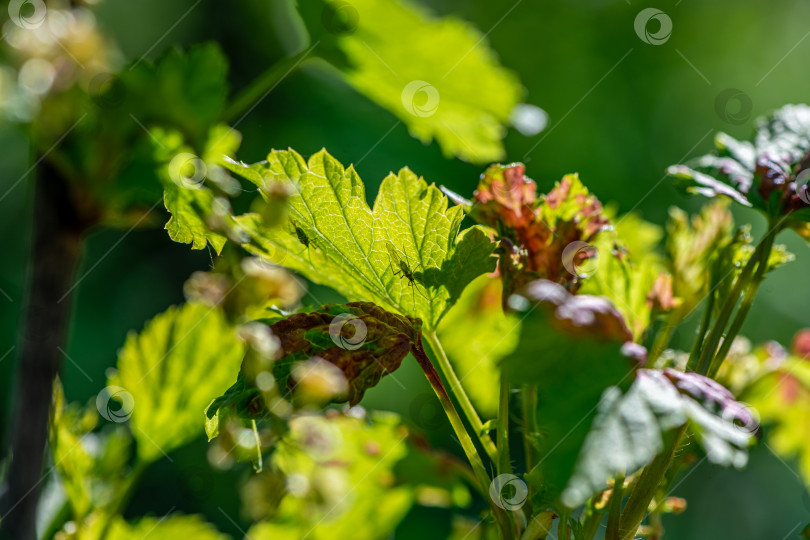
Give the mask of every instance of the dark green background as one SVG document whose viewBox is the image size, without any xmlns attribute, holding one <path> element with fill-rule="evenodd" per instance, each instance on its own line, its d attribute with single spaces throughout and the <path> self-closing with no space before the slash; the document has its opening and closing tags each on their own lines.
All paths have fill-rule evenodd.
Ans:
<svg viewBox="0 0 810 540">
<path fill-rule="evenodd" d="M 430 2 L 433 12 L 460 16 L 487 33 L 503 64 L 518 73 L 527 91 L 526 101 L 547 110 L 551 122 L 545 133 L 527 138 L 512 130 L 506 140 L 509 161 L 526 161 L 529 175 L 545 190 L 565 173 L 576 171 L 603 202 L 615 201 L 621 213 L 636 208 L 646 219 L 663 224 L 670 204 L 696 209 L 702 201 L 684 198 L 662 179 L 665 167 L 709 150 L 716 129 L 745 138 L 751 133 L 756 116 L 785 104 L 810 101 L 810 31 L 810 3 L 803 1 L 662 1 L 656 4 L 634 0 L 523 2 L 459 1 Z M 356 163 L 378 144 L 356 167 L 372 195 L 385 173 L 406 165 L 433 182 L 469 195 L 483 167 L 443 158 L 437 145 L 421 145 L 401 124 L 384 137 L 397 120 L 340 81 L 334 74 L 310 66 L 287 77 L 238 127 L 245 137 L 239 157 L 248 162 L 262 159 L 269 149 L 292 147 L 306 156 L 323 147 L 344 163 Z M 126 334 L 172 303 L 182 302 L 182 283 L 192 271 L 209 266 L 211 256 L 171 242 L 163 230 L 134 231 L 100 230 L 89 236 L 79 276 L 87 275 L 76 290 L 73 323 L 62 377 L 70 400 L 87 400 L 105 385 L 105 369 L 112 365 Z M 131 60 L 140 57 L 160 38 L 149 59 L 168 47 L 216 39 L 232 62 L 231 84 L 236 91 L 288 51 L 282 37 L 290 26 L 278 16 L 281 0 L 226 2 L 203 0 L 165 37 L 160 37 L 194 4 L 190 1 L 143 0 L 128 2 L 107 0 L 96 10 L 101 24 Z M 673 491 L 690 501 L 686 514 L 664 521 L 670 540 L 777 540 L 794 537 L 810 517 L 810 500 L 795 472 L 761 445 L 746 472 L 727 471 L 702 464 Z M 164 459 L 149 470 L 127 513 L 163 515 L 172 506 L 187 512 L 203 512 L 225 532 L 242 537 L 220 510 L 239 516 L 235 485 L 246 470 L 222 475 L 205 465 L 205 443 L 201 440 L 174 453 L 174 465 Z M 779 238 L 797 255 L 797 262 L 774 273 L 764 285 L 743 332 L 755 341 L 774 339 L 787 344 L 797 328 L 809 325 L 810 291 L 805 287 L 810 249 L 790 232 Z M 26 276 L 33 186 L 29 175 L 0 204 L 0 286 L 12 299 L 0 298 L 0 357 L 16 344 Z M 415 365 L 407 364 L 396 375 L 407 391 L 388 378 L 367 394 L 364 406 L 394 410 L 430 430 L 435 444 L 454 446 L 431 419 L 433 405 L 423 395 L 430 390 Z M 1 125 L 0 191 L 5 192 L 31 165 L 27 143 L 16 127 Z M 672 37 L 660 47 L 643 43 L 632 29 L 635 16 L 644 6 L 661 8 L 673 19 Z M 448 515 L 443 511 L 420 509 L 413 512 L 395 535 L 401 538 L 438 538 L 448 533 Z M 741 89 L 753 103 L 752 115 L 739 124 L 728 124 L 716 110 L 716 97 L 727 88 Z M 0 418 L 8 418 L 12 376 L 16 348 L 0 360 Z M 738 211 L 738 221 L 752 221 L 756 235 L 762 231 L 763 219 L 750 212 Z M 309 303 L 335 300 L 331 292 L 314 287 Z M 677 338 L 687 348 L 691 336 L 684 330 Z"/>
</svg>

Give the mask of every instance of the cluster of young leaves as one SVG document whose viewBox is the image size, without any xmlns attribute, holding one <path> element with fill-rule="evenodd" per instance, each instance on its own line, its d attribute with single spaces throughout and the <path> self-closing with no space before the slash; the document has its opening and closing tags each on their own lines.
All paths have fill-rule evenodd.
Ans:
<svg viewBox="0 0 810 540">
<path fill-rule="evenodd" d="M 810 166 L 810 107 L 803 105 L 788 105 L 757 121 L 757 129 L 752 142 L 737 140 L 721 132 L 715 138 L 716 151 L 686 164 L 669 167 L 669 173 L 688 191 L 712 198 L 719 196 L 727 197 L 742 205 L 754 208 L 764 213 L 772 224 L 785 220 L 785 225 L 794 229 L 805 238 L 810 237 L 810 192 L 807 185 L 810 175 L 807 171 Z"/>
<path fill-rule="evenodd" d="M 72 526 L 61 530 L 50 529 L 43 532 L 45 537 L 53 537 L 59 540 L 136 540 L 148 534 L 151 538 L 166 540 L 188 535 L 205 540 L 222 540 L 226 538 L 199 516 L 186 516 L 176 513 L 161 519 L 142 518 L 132 522 L 125 521 L 119 513 L 137 478 L 138 465 L 132 461 L 132 435 L 122 424 L 104 425 L 100 420 L 96 402 L 83 407 L 76 404 L 66 404 L 62 387 L 57 382 L 51 411 L 50 444 L 54 462 L 69 510 Z M 187 441 L 189 436 L 180 432 L 179 437 Z M 139 444 L 144 440 L 142 435 Z M 51 526 L 60 522 L 54 521 Z"/>
<path fill-rule="evenodd" d="M 713 462 L 740 467 L 745 464 L 747 446 L 752 442 L 755 421 L 728 391 L 710 379 L 694 373 L 687 374 L 673 370 L 639 369 L 646 361 L 646 350 L 632 342 L 632 336 L 616 308 L 605 298 L 581 294 L 572 296 L 560 285 L 541 280 L 527 286 L 523 294 L 513 296 L 508 303 L 524 316 L 518 348 L 503 361 L 503 374 L 516 384 L 531 381 L 538 386 L 537 417 L 540 423 L 534 436 L 538 457 L 537 463 L 527 477 L 537 490 L 535 497 L 541 506 L 551 504 L 561 509 L 576 507 L 607 487 L 609 479 L 634 472 L 651 461 L 662 450 L 677 428 L 688 424 Z M 734 421 L 741 421 L 745 429 L 738 427 Z"/>
<path fill-rule="evenodd" d="M 516 75 L 499 64 L 484 35 L 467 23 L 451 16 L 435 17 L 413 2 L 397 0 L 360 0 L 349 3 L 338 0 L 325 0 L 326 11 L 302 11 L 312 40 L 318 47 L 315 53 L 323 56 L 339 69 L 349 84 L 373 101 L 392 113 L 407 126 L 411 134 L 426 144 L 435 139 L 445 155 L 477 163 L 485 163 L 504 158 L 502 141 L 513 109 L 520 101 L 524 92 Z"/>
<path fill-rule="evenodd" d="M 458 207 L 448 207 L 448 201 L 436 187 L 406 168 L 384 178 L 372 210 L 367 204 L 363 184 L 352 166 L 345 168 L 323 149 L 306 161 L 297 152 L 273 150 L 265 161 L 251 165 L 229 162 L 230 170 L 257 185 L 264 196 L 269 198 L 278 183 L 292 193 L 289 198 L 290 223 L 267 227 L 259 214 L 240 215 L 235 221 L 250 239 L 243 246 L 255 255 L 298 272 L 314 282 L 330 286 L 351 301 L 371 301 L 385 309 L 420 318 L 427 330 L 433 330 L 452 305 L 457 301 L 466 285 L 479 275 L 493 270 L 495 261 L 489 257 L 494 247 L 481 227 L 472 227 L 459 232 L 463 211 Z"/>
</svg>

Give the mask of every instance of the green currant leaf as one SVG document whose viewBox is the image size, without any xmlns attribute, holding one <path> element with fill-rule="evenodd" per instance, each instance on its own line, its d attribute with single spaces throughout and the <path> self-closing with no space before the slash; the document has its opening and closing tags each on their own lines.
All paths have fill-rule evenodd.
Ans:
<svg viewBox="0 0 810 540">
<path fill-rule="evenodd" d="M 446 156 L 457 156 L 474 163 L 484 163 L 502 159 L 505 153 L 502 143 L 513 107 L 519 103 L 522 89 L 516 75 L 499 65 L 494 53 L 485 42 L 485 37 L 467 23 L 452 17 L 434 18 L 423 9 L 409 2 L 390 0 L 356 0 L 347 7 L 345 1 L 327 0 L 335 10 L 352 10 L 357 27 L 338 36 L 336 46 L 344 58 L 335 62 L 352 86 L 378 104 L 390 111 L 408 126 L 410 133 L 427 144 L 435 138 Z"/>
<path fill-rule="evenodd" d="M 523 318 L 518 346 L 502 363 L 503 375 L 515 384 L 533 383 L 537 385 L 539 430 L 538 463 L 529 476 L 538 485 L 542 499 L 549 504 L 555 503 L 564 492 L 575 470 L 577 458 L 592 424 L 604 392 L 610 388 L 629 388 L 639 361 L 634 356 L 640 348 L 636 345 L 622 346 L 632 338 L 618 311 L 604 298 L 586 295 L 571 295 L 560 285 L 544 280 L 538 280 L 529 284 L 521 295 L 510 296 L 509 305 Z"/>
<path fill-rule="evenodd" d="M 659 453 L 664 450 L 666 442 L 673 431 L 687 423 L 712 463 L 741 468 L 747 461 L 747 449 L 753 441 L 753 434 L 758 428 L 757 422 L 745 406 L 737 402 L 731 393 L 713 380 L 695 373 L 684 373 L 668 368 L 664 370 L 640 369 L 630 389 L 624 393 L 617 387 L 607 389 L 599 403 L 597 415 L 579 454 L 576 467 L 562 495 L 562 502 L 570 507 L 579 506 L 594 494 L 607 488 L 607 480 L 617 474 L 631 474 L 650 462 Z"/>
<path fill-rule="evenodd" d="M 715 139 L 715 151 L 683 165 L 676 165 L 669 168 L 669 173 L 686 191 L 712 198 L 720 196 L 730 198 L 743 205 L 755 208 L 774 221 L 778 218 L 787 217 L 787 225 L 806 238 L 810 238 L 810 189 L 808 182 L 810 175 L 810 106 L 801 105 L 787 105 L 765 117 L 758 119 L 756 133 L 751 142 L 739 141 L 723 133 L 718 133 Z"/>
<path fill-rule="evenodd" d="M 151 319 L 140 334 L 131 333 L 119 354 L 118 371 L 109 381 L 110 386 L 120 387 L 112 394 L 122 398 L 122 410 L 110 417 L 118 421 L 131 413 L 131 425 L 139 456 L 146 461 L 152 461 L 202 434 L 203 419 L 200 413 L 213 398 L 223 393 L 229 386 L 238 370 L 244 353 L 242 345 L 220 309 L 197 304 L 186 304 L 180 307 L 173 307 Z M 116 408 L 108 402 L 99 404 L 111 410 Z"/>
<path fill-rule="evenodd" d="M 463 215 L 461 207 L 448 207 L 448 200 L 437 188 L 406 168 L 384 179 L 372 211 L 367 204 L 363 184 L 352 166 L 345 168 L 323 149 L 306 162 L 296 151 L 273 151 L 269 155 L 267 161 L 251 165 L 233 162 L 229 166 L 232 171 L 258 184 L 265 194 L 279 183 L 294 192 L 289 199 L 290 223 L 277 227 L 265 227 L 259 214 L 250 214 L 237 218 L 236 222 L 250 238 L 244 248 L 272 262 L 296 270 L 314 282 L 330 286 L 350 300 L 370 300 L 385 309 L 420 318 L 428 330 L 435 328 L 442 317 L 459 297 L 465 286 L 477 276 L 494 269 L 495 259 L 490 257 L 494 245 L 480 226 L 458 232 Z"/>
</svg>

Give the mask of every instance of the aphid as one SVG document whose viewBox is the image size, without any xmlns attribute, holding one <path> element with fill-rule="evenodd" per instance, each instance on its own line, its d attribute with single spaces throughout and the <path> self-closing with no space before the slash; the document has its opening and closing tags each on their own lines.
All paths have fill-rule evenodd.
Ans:
<svg viewBox="0 0 810 540">
<path fill-rule="evenodd" d="M 308 248 L 310 247 L 310 240 L 305 231 L 297 225 L 297 223 L 291 219 L 291 223 L 294 230 L 295 235 L 301 244 Z"/>
<path fill-rule="evenodd" d="M 418 279 L 415 274 L 411 269 L 407 262 L 401 259 L 394 246 L 390 242 L 386 242 L 386 247 L 389 258 L 389 264 L 391 267 L 393 275 L 408 280 L 408 286 L 412 287 L 412 297 L 414 308 L 415 306 L 415 291 L 417 288 Z M 420 291 L 420 295 L 427 300 L 428 299 L 422 291 Z M 395 266 L 398 270 L 393 270 Z"/>
</svg>

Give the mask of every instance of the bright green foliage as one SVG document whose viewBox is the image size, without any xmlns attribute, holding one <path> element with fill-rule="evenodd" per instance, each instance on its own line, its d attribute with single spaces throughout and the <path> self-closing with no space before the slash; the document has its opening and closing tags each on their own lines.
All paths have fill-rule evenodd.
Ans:
<svg viewBox="0 0 810 540">
<path fill-rule="evenodd" d="M 717 200 L 703 207 L 700 213 L 690 219 L 687 213 L 676 207 L 670 207 L 670 218 L 667 224 L 668 235 L 666 245 L 669 267 L 673 277 L 673 292 L 683 301 L 682 308 L 690 311 L 705 295 L 709 289 L 710 269 L 720 250 L 731 241 L 733 230 L 733 216 L 729 210 L 727 201 Z"/>
<path fill-rule="evenodd" d="M 438 335 L 465 390 L 481 414 L 486 417 L 497 416 L 499 393 L 499 374 L 498 363 L 516 347 L 518 341 L 520 320 L 513 315 L 504 314 L 501 304 L 501 285 L 499 279 L 480 275 L 465 290 L 458 302 L 443 320 L 439 328 Z"/>
<path fill-rule="evenodd" d="M 237 374 L 243 355 L 243 346 L 219 309 L 197 304 L 186 304 L 180 307 L 172 307 L 151 320 L 140 334 L 131 333 L 119 355 L 118 372 L 108 383 L 123 388 L 132 395 L 131 423 L 133 434 L 138 444 L 138 456 L 145 461 L 151 461 L 203 434 L 203 411 L 213 398 L 221 394 L 231 385 Z"/>
<path fill-rule="evenodd" d="M 401 483 L 395 468 L 414 451 L 407 439 L 408 433 L 394 414 L 375 413 L 369 421 L 342 415 L 329 417 L 303 416 L 292 421 L 290 435 L 281 442 L 272 458 L 272 467 L 288 478 L 294 476 L 296 483 L 287 483 L 287 492 L 271 520 L 257 524 L 248 531 L 248 536 L 255 540 L 298 539 L 305 537 L 314 540 L 345 538 L 372 540 L 388 537 L 418 498 L 420 490 L 427 486 L 434 486 L 437 479 L 425 478 L 425 483 L 404 476 L 407 483 Z M 453 478 L 452 468 L 448 466 L 443 475 Z"/>
<path fill-rule="evenodd" d="M 61 384 L 57 381 L 54 387 L 54 399 L 51 410 L 50 435 L 50 449 L 66 495 L 71 507 L 73 519 L 80 522 L 93 511 L 110 507 L 124 486 L 124 476 L 130 456 L 132 438 L 124 428 L 95 432 L 98 422 L 98 414 L 94 404 L 84 408 L 73 404 L 67 405 Z"/>
<path fill-rule="evenodd" d="M 793 356 L 784 360 L 777 370 L 767 374 L 760 379 L 745 393 L 745 397 L 760 415 L 762 423 L 771 427 L 765 432 L 768 443 L 775 452 L 787 459 L 794 457 L 798 458 L 799 468 L 806 486 L 810 486 L 810 424 L 807 420 L 810 416 L 810 364 L 808 360 Z"/>
<path fill-rule="evenodd" d="M 119 519 L 113 523 L 106 538 L 110 540 L 176 540 L 181 539 L 192 540 L 227 540 L 227 536 L 220 533 L 211 525 L 205 522 L 200 516 L 173 514 L 167 517 L 159 518 L 147 517 L 141 518 L 135 523 L 131 524 Z"/>
<path fill-rule="evenodd" d="M 156 142 L 155 159 L 158 164 L 158 173 L 164 188 L 164 204 L 171 216 L 165 227 L 172 239 L 177 242 L 191 244 L 193 249 L 204 249 L 209 242 L 219 254 L 227 239 L 222 230 L 214 231 L 209 221 L 218 214 L 214 210 L 216 185 L 212 185 L 213 179 L 220 179 L 225 173 L 219 164 L 225 156 L 235 153 L 241 139 L 239 133 L 223 125 L 216 125 L 209 133 L 204 152 L 198 158 L 194 153 L 193 148 L 185 144 L 181 133 L 176 131 L 167 132 L 157 127 L 150 132 Z M 219 220 L 229 220 L 225 208 L 218 208 Z"/>
<path fill-rule="evenodd" d="M 592 243 L 599 253 L 598 264 L 593 274 L 584 280 L 581 291 L 583 293 L 603 296 L 611 300 L 622 315 L 633 335 L 634 341 L 640 341 L 651 322 L 653 305 L 647 300 L 656 280 L 665 269 L 662 258 L 656 250 L 663 233 L 659 227 L 643 220 L 635 214 L 628 214 L 616 220 L 614 229 L 601 232 Z"/>
<path fill-rule="evenodd" d="M 445 154 L 478 163 L 500 160 L 505 154 L 501 141 L 513 107 L 519 103 L 522 91 L 517 76 L 499 65 L 492 50 L 483 42 L 485 38 L 467 23 L 451 17 L 435 18 L 409 2 L 396 0 L 357 0 L 350 3 L 357 12 L 357 29 L 338 38 L 338 45 L 347 58 L 349 65 L 344 69 L 348 82 L 375 102 L 392 112 L 407 125 L 412 135 L 427 143 L 435 138 Z M 344 2 L 328 0 L 337 7 Z"/>
<path fill-rule="evenodd" d="M 427 330 L 435 328 L 441 318 L 458 298 L 466 285 L 480 274 L 494 270 L 495 260 L 489 257 L 495 247 L 481 228 L 473 227 L 458 233 L 463 214 L 459 206 L 448 208 L 447 198 L 435 187 L 406 168 L 384 179 L 372 211 L 367 205 L 363 184 L 352 167 L 345 168 L 324 150 L 311 157 L 308 163 L 296 152 L 273 150 L 266 161 L 249 166 L 235 162 L 230 164 L 231 170 L 256 183 L 266 192 L 273 183 L 281 183 L 294 191 L 289 200 L 290 217 L 308 240 L 308 246 L 291 226 L 264 227 L 259 215 L 251 214 L 237 218 L 237 223 L 251 239 L 245 246 L 250 251 L 272 262 L 298 271 L 314 282 L 330 286 L 350 300 L 372 301 L 385 309 L 421 318 Z M 406 274 L 389 253 L 389 244 L 410 273 Z"/>
</svg>

